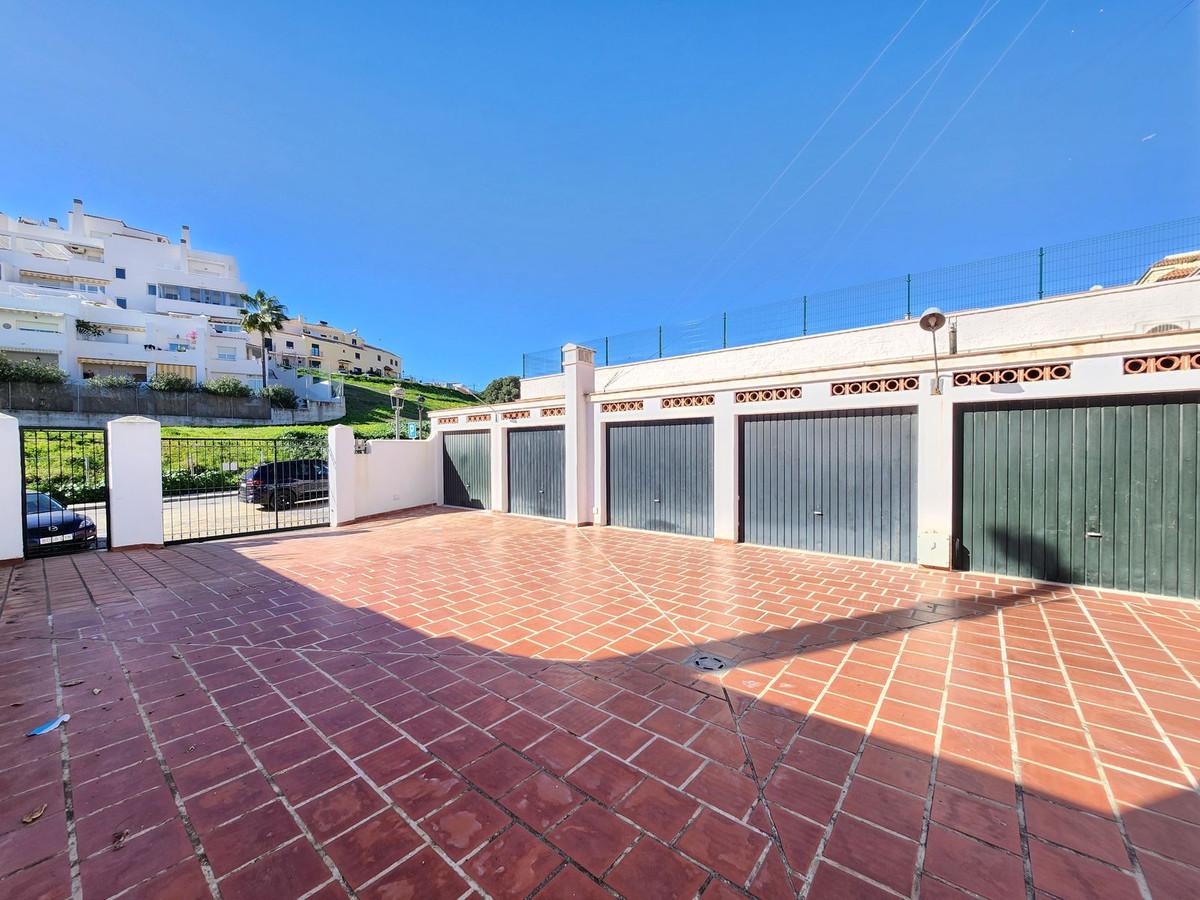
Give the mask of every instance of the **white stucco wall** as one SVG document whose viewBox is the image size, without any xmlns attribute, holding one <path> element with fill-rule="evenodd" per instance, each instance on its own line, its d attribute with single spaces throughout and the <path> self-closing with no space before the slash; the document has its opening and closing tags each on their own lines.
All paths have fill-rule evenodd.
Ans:
<svg viewBox="0 0 1200 900">
<path fill-rule="evenodd" d="M 866 366 L 929 359 L 932 348 L 931 335 L 920 330 L 915 321 L 901 321 L 872 327 L 596 369 L 596 393 L 613 393 L 674 386 L 715 385 L 728 382 L 776 382 L 788 376 L 853 365 Z M 1028 304 L 948 314 L 949 322 L 956 327 L 958 355 L 1027 347 L 1038 343 L 1091 344 L 1096 353 L 1098 339 L 1142 333 L 1157 323 L 1181 323 L 1185 329 L 1200 329 L 1200 279 L 1140 286 L 1134 285 L 1061 297 Z M 944 364 L 953 366 L 953 357 L 948 357 L 949 326 L 937 335 Z M 531 380 L 535 391 L 542 390 L 556 375 Z M 1081 348 L 1072 346 L 1065 355 L 1075 357 Z"/>
<path fill-rule="evenodd" d="M 520 396 L 522 400 L 542 400 L 563 396 L 565 392 L 564 387 L 564 378 L 562 373 L 531 378 L 526 378 L 521 380 Z"/>
<path fill-rule="evenodd" d="M 11 563 L 21 559 L 24 551 L 24 492 L 22 483 L 21 442 L 18 419 L 0 413 L 0 510 L 12 511 L 0 517 L 0 563 Z"/>
<path fill-rule="evenodd" d="M 361 518 L 436 503 L 440 481 L 439 453 L 440 439 L 417 440 L 374 440 L 369 442 L 369 453 L 355 455 L 356 517 Z"/>
</svg>

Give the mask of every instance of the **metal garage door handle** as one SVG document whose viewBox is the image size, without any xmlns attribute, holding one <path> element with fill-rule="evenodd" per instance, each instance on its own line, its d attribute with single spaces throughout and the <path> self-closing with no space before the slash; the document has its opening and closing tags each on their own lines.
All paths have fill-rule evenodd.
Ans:
<svg viewBox="0 0 1200 900">
<path fill-rule="evenodd" d="M 824 515 L 823 511 L 819 510 L 814 510 L 812 515 L 818 516 L 822 516 Z"/>
<path fill-rule="evenodd" d="M 544 489 L 539 489 L 538 493 L 540 494 L 544 494 L 545 493 Z"/>
<path fill-rule="evenodd" d="M 658 498 L 653 498 L 653 500 L 652 502 L 656 503 L 660 503 L 662 499 Z"/>
<path fill-rule="evenodd" d="M 1103 534 L 1100 532 L 1090 531 L 1085 533 L 1085 537 L 1092 538 L 1103 538 Z"/>
</svg>

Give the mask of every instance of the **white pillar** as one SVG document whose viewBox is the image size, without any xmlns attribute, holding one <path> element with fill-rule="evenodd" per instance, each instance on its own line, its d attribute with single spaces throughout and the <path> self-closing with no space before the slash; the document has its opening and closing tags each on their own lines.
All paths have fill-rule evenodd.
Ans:
<svg viewBox="0 0 1200 900">
<path fill-rule="evenodd" d="M 594 452 L 593 445 L 594 432 L 589 399 L 595 384 L 594 350 L 573 344 L 567 344 L 562 347 L 565 397 L 565 519 L 568 524 L 588 525 L 593 523 L 593 485 L 592 476 Z"/>
<path fill-rule="evenodd" d="M 498 512 L 506 512 L 508 508 L 507 455 L 507 437 L 506 430 L 498 421 L 489 426 L 489 439 L 490 495 L 490 510 Z"/>
<path fill-rule="evenodd" d="M 590 485 L 591 491 L 592 515 L 591 519 L 594 524 L 608 524 L 607 495 L 607 467 L 605 426 L 602 419 L 601 403 L 589 403 L 590 413 L 588 419 L 592 452 L 591 468 L 592 478 Z"/>
<path fill-rule="evenodd" d="M 161 426 L 157 420 L 139 416 L 127 416 L 110 421 L 107 426 L 108 448 L 108 538 L 110 548 L 119 550 L 162 546 L 164 541 L 161 442 Z"/>
<path fill-rule="evenodd" d="M 24 500 L 22 483 L 21 440 L 18 420 L 14 417 L 0 414 L 0 510 L 13 511 L 0 516 L 0 565 L 16 564 L 22 560 L 24 548 Z"/>
<path fill-rule="evenodd" d="M 344 425 L 336 425 L 328 429 L 328 458 L 329 482 L 330 526 L 336 526 L 346 524 L 357 519 L 356 489 L 357 482 L 354 429 Z"/>
<path fill-rule="evenodd" d="M 941 568 L 950 568 L 953 538 L 954 496 L 954 414 L 952 401 L 945 394 L 932 394 L 933 380 L 932 375 L 921 378 L 922 390 L 918 403 L 917 472 L 917 527 L 918 537 L 917 560 L 920 565 Z M 948 382 L 943 375 L 943 386 Z"/>
<path fill-rule="evenodd" d="M 735 412 L 733 391 L 715 394 L 714 413 L 714 540 L 735 543 L 738 539 L 738 485 L 739 481 L 737 419 Z"/>
</svg>

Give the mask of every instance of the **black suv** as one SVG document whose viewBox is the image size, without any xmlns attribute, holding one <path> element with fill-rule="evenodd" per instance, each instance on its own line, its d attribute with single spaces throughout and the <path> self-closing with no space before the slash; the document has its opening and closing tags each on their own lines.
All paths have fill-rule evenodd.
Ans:
<svg viewBox="0 0 1200 900">
<path fill-rule="evenodd" d="M 260 464 L 252 467 L 239 477 L 238 496 L 242 502 L 259 504 L 263 509 L 287 509 L 302 501 L 328 498 L 328 466 L 324 460 L 302 459 Z"/>
</svg>

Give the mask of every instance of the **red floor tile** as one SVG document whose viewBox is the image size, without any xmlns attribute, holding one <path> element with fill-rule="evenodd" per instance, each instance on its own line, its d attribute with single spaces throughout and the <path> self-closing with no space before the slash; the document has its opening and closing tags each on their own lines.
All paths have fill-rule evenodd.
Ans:
<svg viewBox="0 0 1200 900">
<path fill-rule="evenodd" d="M 1154 897 L 1192 896 L 1200 887 L 1200 803 L 1191 787 L 1200 768 L 1200 693 L 1194 690 L 1196 603 L 1072 588 L 1042 588 L 1016 580 L 596 528 L 579 530 L 526 519 L 435 511 L 334 529 L 126 553 L 93 553 L 26 563 L 10 571 L 0 626 L 0 790 L 21 814 L 46 805 L 40 820 L 0 822 L 0 894 L 66 896 L 75 861 L 84 897 L 207 896 L 204 858 L 225 896 L 346 896 L 344 881 L 365 897 L 459 896 L 471 888 L 493 896 L 604 896 L 610 888 L 638 896 L 791 897 L 812 878 L 808 896 L 877 897 L 884 889 L 938 898 L 1023 895 L 1026 865 L 1046 896 L 1123 896 L 1142 878 Z M 68 844 L 59 735 L 27 741 L 23 732 L 58 713 L 56 685 L 63 684 L 75 842 Z M 697 648 L 733 661 L 729 671 L 705 676 L 681 664 Z M 121 850 L 110 847 L 114 830 L 131 832 Z M 923 866 L 916 844 L 928 829 Z"/>
</svg>

